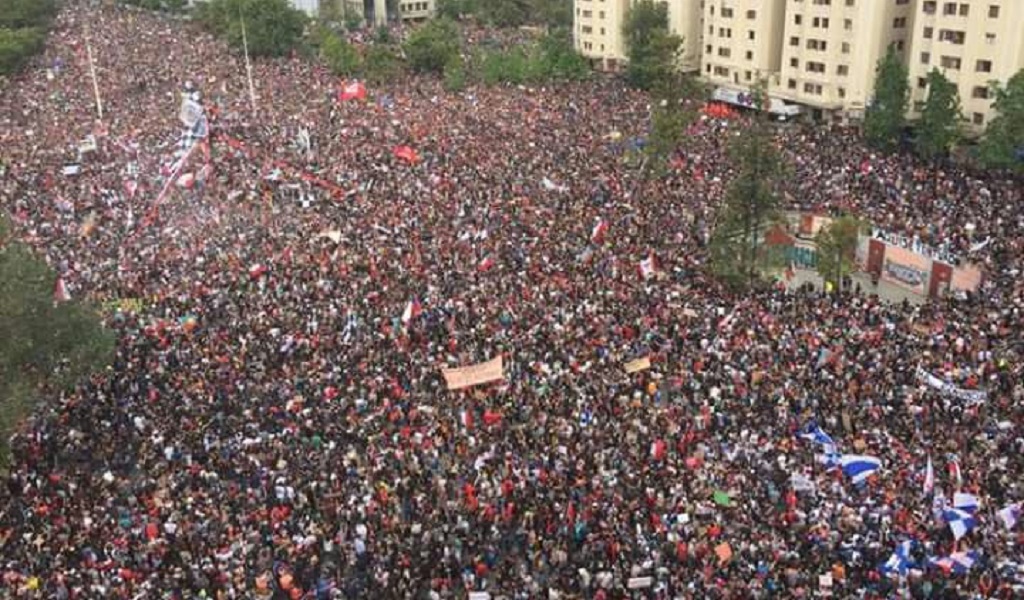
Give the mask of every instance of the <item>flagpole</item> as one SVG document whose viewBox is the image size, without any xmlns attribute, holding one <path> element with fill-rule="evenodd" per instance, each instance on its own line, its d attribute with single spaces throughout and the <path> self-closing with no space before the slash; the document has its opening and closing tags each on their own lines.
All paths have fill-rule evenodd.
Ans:
<svg viewBox="0 0 1024 600">
<path fill-rule="evenodd" d="M 90 33 L 88 21 L 85 24 L 85 38 L 86 48 L 93 88 L 98 118 L 101 122 L 103 119 L 103 108 L 98 83 L 90 40 Z"/>
<path fill-rule="evenodd" d="M 256 101 L 254 89 L 254 85 L 252 75 L 252 69 L 248 49 L 246 28 L 240 5 L 239 11 L 243 40 L 243 45 L 248 84 L 249 93 L 251 108 L 254 114 L 256 113 Z"/>
</svg>

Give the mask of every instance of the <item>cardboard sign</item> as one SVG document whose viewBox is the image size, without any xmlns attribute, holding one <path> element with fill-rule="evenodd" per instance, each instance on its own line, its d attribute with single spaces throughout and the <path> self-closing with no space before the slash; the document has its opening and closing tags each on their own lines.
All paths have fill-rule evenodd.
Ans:
<svg viewBox="0 0 1024 600">
<path fill-rule="evenodd" d="M 631 374 L 649 369 L 651 366 L 651 362 L 649 357 L 646 357 L 638 359 L 625 363 L 625 369 L 627 374 Z"/>
<path fill-rule="evenodd" d="M 630 578 L 627 583 L 627 588 L 632 590 L 635 589 L 642 589 L 651 587 L 653 583 L 653 578 L 649 576 L 644 577 L 638 577 Z"/>
<path fill-rule="evenodd" d="M 500 380 L 504 378 L 502 357 L 500 356 L 482 363 L 454 369 L 442 369 L 442 373 L 446 381 L 449 390 L 455 390 Z"/>
</svg>

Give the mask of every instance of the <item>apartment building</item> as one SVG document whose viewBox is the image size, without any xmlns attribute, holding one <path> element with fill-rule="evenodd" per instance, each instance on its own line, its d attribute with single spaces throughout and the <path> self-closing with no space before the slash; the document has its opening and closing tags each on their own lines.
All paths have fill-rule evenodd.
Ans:
<svg viewBox="0 0 1024 600">
<path fill-rule="evenodd" d="M 994 115 L 990 82 L 1005 82 L 1024 67 L 1024 0 L 961 0 L 956 2 L 937 0 L 919 0 L 908 62 L 912 93 L 911 117 L 916 117 L 927 95 L 926 76 L 933 68 L 937 68 L 958 86 L 962 109 L 970 131 L 981 132 Z"/>
<path fill-rule="evenodd" d="M 622 31 L 628 13 L 635 0 L 574 0 L 574 37 L 576 49 L 582 54 L 596 63 L 600 69 L 616 71 L 626 61 L 627 51 Z M 680 53 L 680 65 L 683 70 L 694 71 L 699 70 L 701 57 L 700 50 L 701 31 L 700 24 L 702 0 L 664 0 L 668 7 L 669 30 L 683 38 L 683 46 Z"/>
<path fill-rule="evenodd" d="M 877 64 L 892 45 L 904 59 L 909 52 L 914 19 L 914 3 L 910 0 L 787 0 L 781 68 L 778 79 L 772 81 L 771 92 L 773 96 L 804 105 L 820 116 L 861 118 L 873 95 Z"/>
<path fill-rule="evenodd" d="M 703 10 L 703 50 L 701 75 L 710 82 L 731 89 L 747 89 L 762 79 L 777 79 L 781 66 L 786 8 L 786 0 L 705 0 Z"/>
</svg>

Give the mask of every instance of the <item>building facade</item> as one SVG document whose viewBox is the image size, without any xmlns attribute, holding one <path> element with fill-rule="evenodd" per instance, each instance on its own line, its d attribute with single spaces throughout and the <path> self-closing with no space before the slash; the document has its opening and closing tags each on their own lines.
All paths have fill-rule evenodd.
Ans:
<svg viewBox="0 0 1024 600">
<path fill-rule="evenodd" d="M 908 63 L 911 89 L 911 117 L 916 117 L 927 95 L 926 77 L 933 68 L 937 68 L 958 87 L 962 109 L 969 131 L 980 132 L 993 117 L 991 82 L 996 81 L 1003 83 L 1024 67 L 1024 0 L 962 0 L 955 2 L 939 0 L 919 0 Z"/>
<path fill-rule="evenodd" d="M 798 103 L 822 114 L 861 119 L 873 96 L 877 63 L 892 46 L 904 60 L 909 53 L 914 20 L 914 3 L 909 0 L 787 0 L 780 78 L 772 82 L 772 95 Z"/>
<path fill-rule="evenodd" d="M 595 62 L 598 67 L 605 70 L 618 70 L 626 60 L 627 52 L 622 32 L 628 12 L 636 0 L 574 0 L 574 41 L 576 49 L 583 55 Z M 662 0 L 667 4 L 670 30 L 683 38 L 683 46 L 680 53 L 680 66 L 687 71 L 696 71 L 700 68 L 701 10 L 704 0 Z"/>
<path fill-rule="evenodd" d="M 770 83 L 777 78 L 781 65 L 781 53 L 784 34 L 785 0 L 706 0 L 703 7 L 702 76 L 711 83 L 731 88 L 747 89 L 766 78 Z"/>
</svg>

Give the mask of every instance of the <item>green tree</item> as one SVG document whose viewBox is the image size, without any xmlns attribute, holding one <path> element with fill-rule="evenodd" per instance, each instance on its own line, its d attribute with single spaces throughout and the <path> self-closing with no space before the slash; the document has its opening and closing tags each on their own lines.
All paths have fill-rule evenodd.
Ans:
<svg viewBox="0 0 1024 600">
<path fill-rule="evenodd" d="M 58 8 L 56 0 L 0 0 L 0 28 L 11 29 L 34 28 L 48 28 L 56 14 Z"/>
<path fill-rule="evenodd" d="M 0 216 L 0 341 L 0 432 L 3 440 L 0 454 L 6 455 L 6 441 L 11 428 L 19 422 L 32 407 L 30 398 L 41 384 L 56 388 L 68 386 L 107 365 L 112 358 L 115 341 L 113 332 L 105 328 L 97 311 L 90 305 L 78 302 L 54 302 L 54 292 L 57 276 L 43 261 L 35 256 L 24 246 L 13 241 L 6 219 Z"/>
<path fill-rule="evenodd" d="M 865 116 L 864 130 L 866 141 L 875 148 L 886 151 L 895 150 L 899 143 L 905 123 L 905 117 L 908 107 L 910 91 L 908 80 L 908 71 L 893 46 L 889 47 L 888 53 L 877 63 L 874 99 Z"/>
<path fill-rule="evenodd" d="M 519 27 L 529 22 L 532 8 L 529 0 L 477 0 L 476 4 L 478 17 L 498 27 Z"/>
<path fill-rule="evenodd" d="M 572 0 L 534 0 L 532 13 L 537 24 L 545 26 L 554 29 L 571 29 L 573 22 L 573 4 Z"/>
<path fill-rule="evenodd" d="M 437 0 L 436 7 L 437 16 L 443 18 L 448 18 L 454 20 L 460 20 L 465 16 L 475 14 L 479 11 L 478 0 Z"/>
<path fill-rule="evenodd" d="M 416 29 L 408 38 L 403 47 L 408 62 L 413 71 L 424 72 L 442 73 L 446 65 L 460 52 L 460 33 L 454 22 L 447 19 L 434 19 Z"/>
<path fill-rule="evenodd" d="M 987 127 L 979 148 L 979 156 L 981 163 L 990 168 L 1008 169 L 1024 172 L 1024 70 L 1021 70 L 1008 80 L 1005 86 L 994 84 L 995 100 L 993 104 L 996 114 Z"/>
<path fill-rule="evenodd" d="M 333 73 L 343 76 L 349 76 L 358 72 L 361 67 L 360 55 L 356 49 L 344 39 L 336 34 L 328 31 L 322 35 L 320 46 L 320 55 Z"/>
<path fill-rule="evenodd" d="M 667 164 L 682 143 L 686 130 L 699 115 L 699 102 L 706 97 L 706 88 L 693 76 L 676 73 L 658 84 L 652 94 L 651 127 L 645 150 L 649 174 L 657 176 L 662 174 Z"/>
<path fill-rule="evenodd" d="M 815 239 L 817 254 L 817 270 L 820 276 L 827 282 L 832 282 L 837 290 L 840 288 L 843 278 L 857 271 L 856 251 L 860 235 L 865 229 L 865 224 L 851 216 L 844 216 L 834 220 L 826 227 L 821 229 Z"/>
<path fill-rule="evenodd" d="M 650 0 L 640 0 L 629 9 L 623 28 L 623 33 L 629 61 L 626 72 L 626 80 L 635 88 L 649 90 L 657 86 L 660 82 L 670 79 L 677 70 L 677 60 L 683 39 L 669 32 L 667 4 Z"/>
<path fill-rule="evenodd" d="M 198 20 L 213 32 L 225 38 L 229 44 L 239 50 L 243 49 L 243 22 L 250 56 L 283 56 L 297 47 L 303 34 L 307 19 L 304 13 L 292 7 L 288 0 L 212 0 L 198 5 Z"/>
<path fill-rule="evenodd" d="M 574 48 L 570 33 L 564 29 L 556 29 L 542 37 L 536 47 L 535 59 L 542 63 L 539 70 L 542 74 L 542 80 L 565 80 L 576 81 L 588 78 L 591 74 L 589 62 Z"/>
<path fill-rule="evenodd" d="M 29 28 L 12 29 L 0 28 L 0 75 L 9 75 L 19 71 L 26 66 L 31 58 L 43 49 L 46 35 L 42 29 L 34 27 Z"/>
<path fill-rule="evenodd" d="M 774 142 L 774 137 L 766 116 L 762 113 L 750 127 L 734 138 L 730 145 L 730 154 L 736 173 L 727 190 L 724 207 L 720 212 L 710 244 L 712 270 L 726 282 L 739 287 L 752 286 L 764 272 L 778 266 L 778 257 L 763 245 L 763 236 L 769 227 L 780 220 L 778 186 L 786 170 L 783 160 Z M 753 91 L 755 106 L 764 107 L 767 103 L 766 84 L 762 83 Z"/>
<path fill-rule="evenodd" d="M 467 76 L 464 61 L 460 55 L 456 54 L 452 58 L 445 66 L 444 71 L 444 88 L 451 92 L 458 92 L 465 89 L 467 80 Z"/>
<path fill-rule="evenodd" d="M 919 120 L 916 125 L 914 144 L 916 151 L 922 158 L 934 162 L 945 156 L 960 137 L 961 108 L 956 85 L 951 82 L 937 69 L 933 69 L 927 76 L 928 94 Z"/>
<path fill-rule="evenodd" d="M 397 79 L 403 71 L 399 56 L 395 48 L 390 45 L 376 43 L 369 46 L 363 57 L 363 74 L 367 81 L 378 85 L 388 83 Z"/>
</svg>

